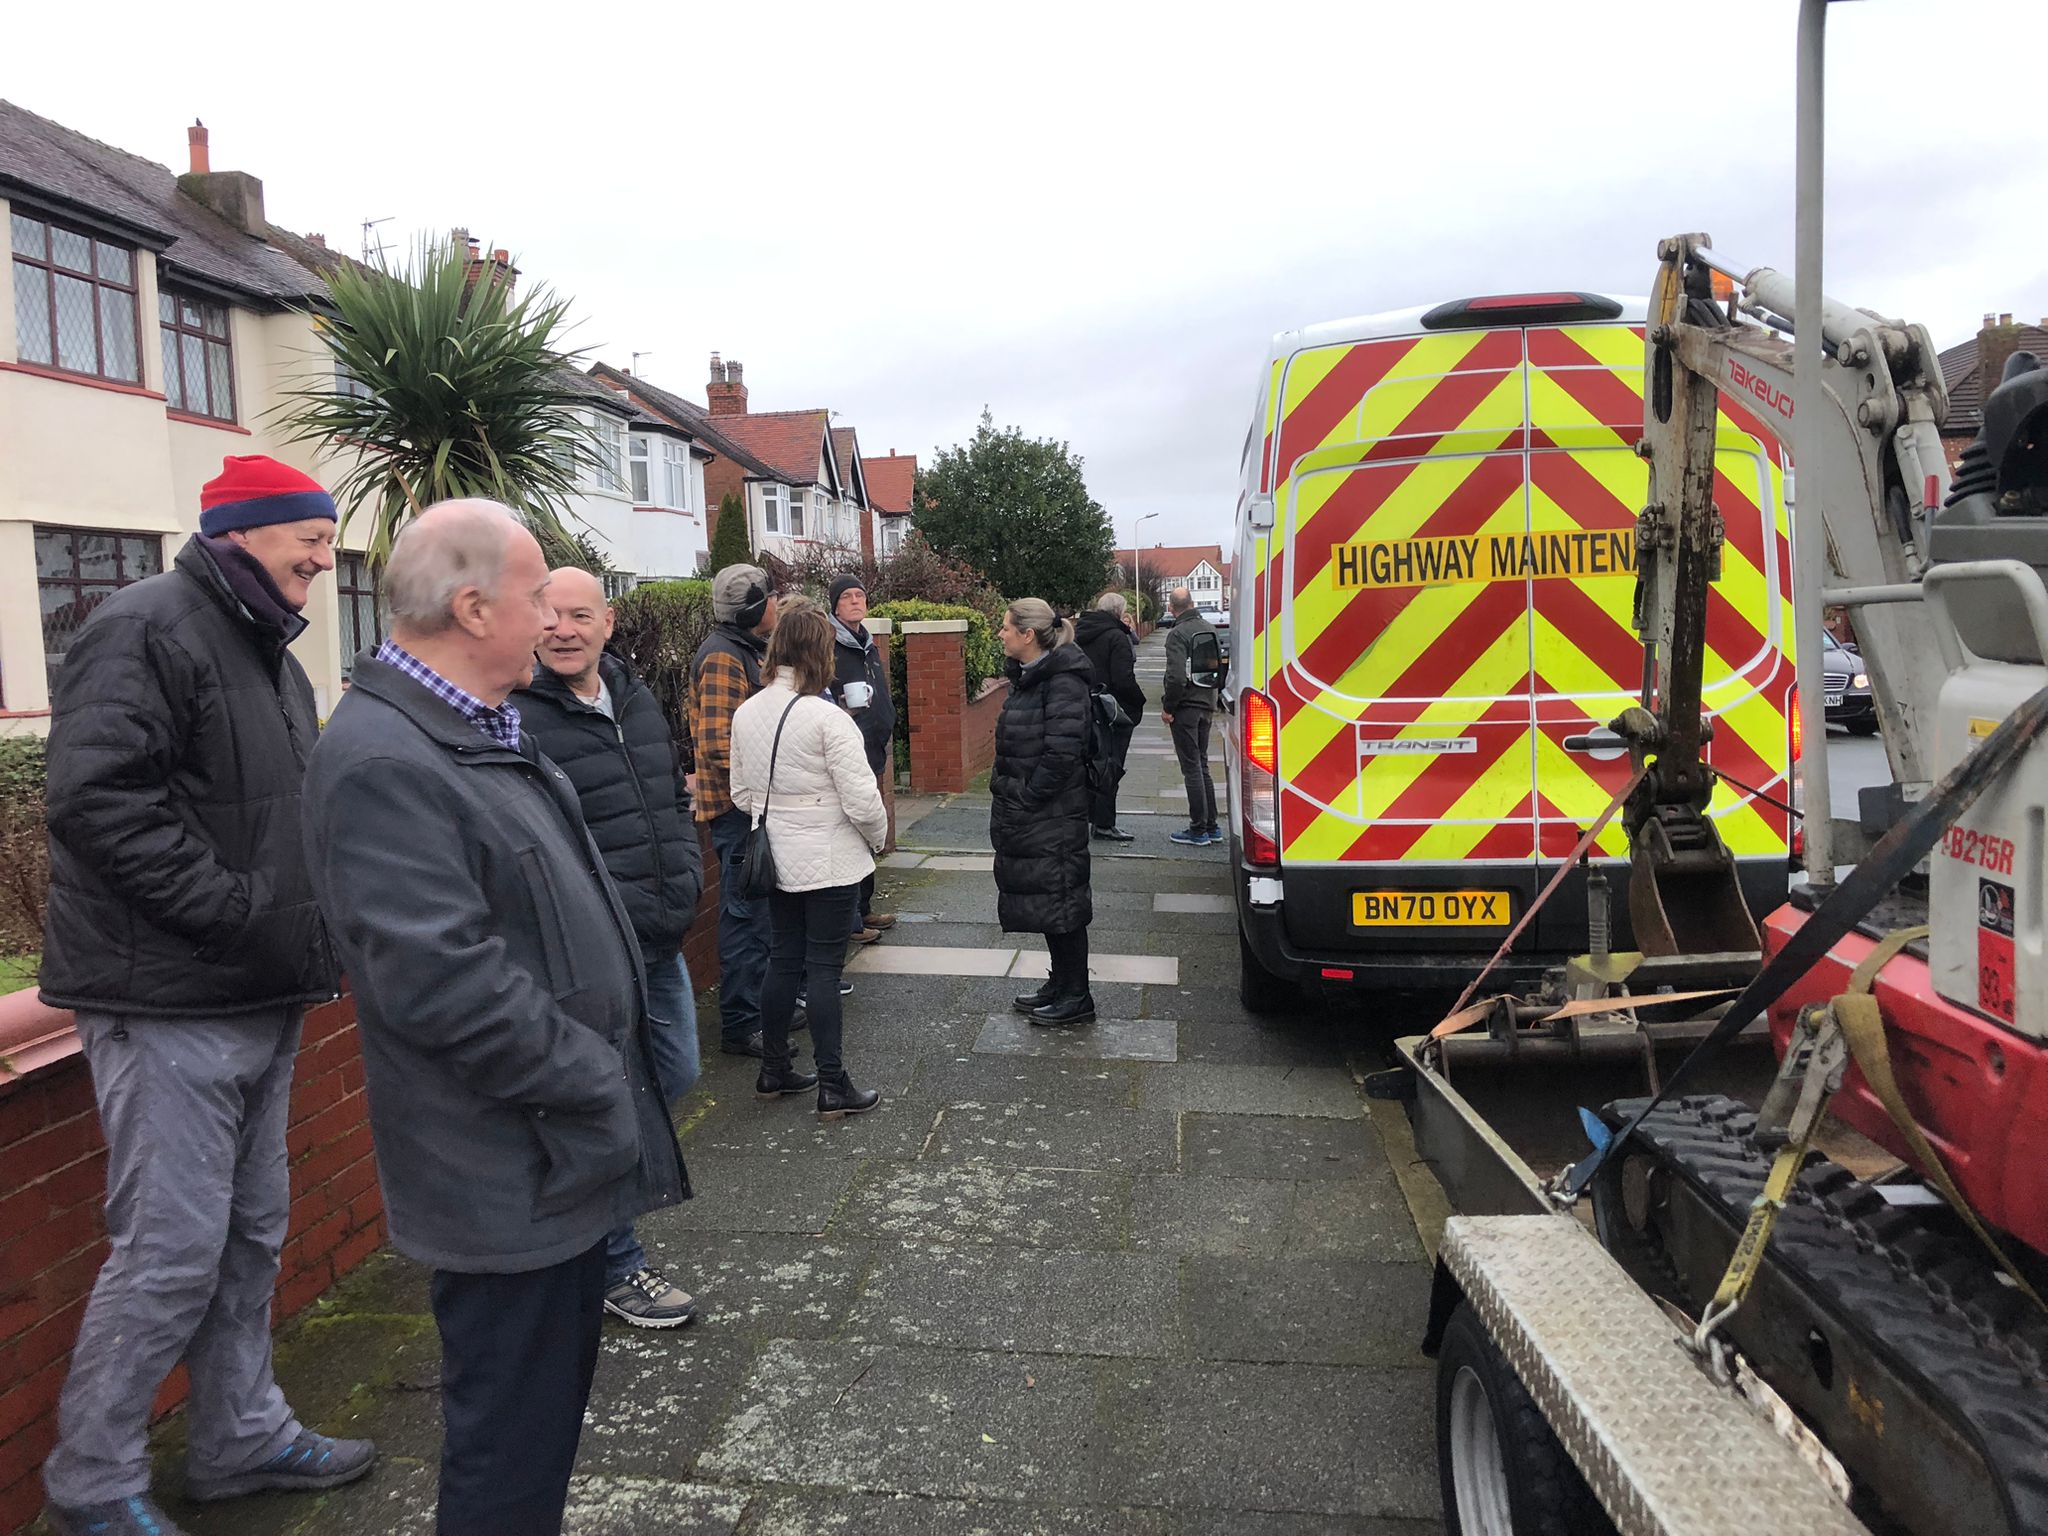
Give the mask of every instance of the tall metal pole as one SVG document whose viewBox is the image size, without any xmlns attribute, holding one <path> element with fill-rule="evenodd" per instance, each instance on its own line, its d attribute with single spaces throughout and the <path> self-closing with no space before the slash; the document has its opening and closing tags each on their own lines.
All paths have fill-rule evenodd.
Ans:
<svg viewBox="0 0 2048 1536">
<path fill-rule="evenodd" d="M 1826 583 L 1826 540 L 1821 471 L 1821 371 L 1822 367 L 1825 23 L 1828 0 L 1800 0 L 1796 72 L 1796 181 L 1794 363 L 1796 497 L 1793 516 L 1794 630 L 1803 757 L 1804 863 L 1809 883 L 1819 887 L 1833 886 L 1835 865 L 1823 682 L 1822 591 Z"/>
</svg>

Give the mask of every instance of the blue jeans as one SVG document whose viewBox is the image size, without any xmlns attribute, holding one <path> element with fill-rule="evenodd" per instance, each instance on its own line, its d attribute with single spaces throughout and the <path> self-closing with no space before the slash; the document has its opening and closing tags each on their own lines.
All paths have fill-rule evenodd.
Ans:
<svg viewBox="0 0 2048 1536">
<path fill-rule="evenodd" d="M 742 1045 L 761 1029 L 761 996 L 768 965 L 770 930 L 767 902 L 747 900 L 738 890 L 751 818 L 736 807 L 716 816 L 710 824 L 713 844 L 720 862 L 721 900 L 719 933 L 721 1040 L 726 1045 Z"/>
<path fill-rule="evenodd" d="M 671 957 L 647 963 L 648 1024 L 658 1086 L 669 1106 L 688 1092 L 698 1079 L 701 1067 L 695 994 L 680 951 Z M 610 1232 L 606 1241 L 605 1285 L 608 1289 L 646 1264 L 646 1256 L 630 1222 Z"/>
</svg>

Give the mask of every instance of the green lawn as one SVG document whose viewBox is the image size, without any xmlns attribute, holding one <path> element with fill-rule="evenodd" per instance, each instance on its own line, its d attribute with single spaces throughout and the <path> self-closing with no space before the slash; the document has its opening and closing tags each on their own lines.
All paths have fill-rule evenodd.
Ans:
<svg viewBox="0 0 2048 1536">
<path fill-rule="evenodd" d="M 0 955 L 0 995 L 31 987 L 35 984 L 40 955 L 33 953 L 22 955 Z"/>
</svg>

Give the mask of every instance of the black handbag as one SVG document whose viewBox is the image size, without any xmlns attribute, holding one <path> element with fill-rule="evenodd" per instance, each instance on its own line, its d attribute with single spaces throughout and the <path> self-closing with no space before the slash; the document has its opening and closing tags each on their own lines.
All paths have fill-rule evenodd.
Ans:
<svg viewBox="0 0 2048 1536">
<path fill-rule="evenodd" d="M 739 879 L 741 897 L 748 900 L 762 900 L 773 894 L 777 888 L 777 876 L 767 824 L 767 816 L 772 795 L 772 782 L 782 731 L 797 702 L 802 701 L 800 696 L 791 702 L 779 720 L 771 749 L 770 769 L 759 815 L 752 822 L 744 850 Z"/>
</svg>

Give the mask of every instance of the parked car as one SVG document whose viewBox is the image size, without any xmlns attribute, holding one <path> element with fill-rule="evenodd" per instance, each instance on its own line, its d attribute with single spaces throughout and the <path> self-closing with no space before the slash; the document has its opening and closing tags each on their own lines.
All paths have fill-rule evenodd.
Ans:
<svg viewBox="0 0 2048 1536">
<path fill-rule="evenodd" d="M 1860 656 L 1855 650 L 1841 644 L 1830 635 L 1824 635 L 1823 677 L 1824 681 L 1824 716 L 1829 725 L 1843 725 L 1852 735 L 1867 736 L 1877 733 L 1878 721 L 1868 675 Z"/>
<path fill-rule="evenodd" d="M 1223 655 L 1227 659 L 1231 654 L 1231 617 L 1229 611 L 1201 606 L 1199 610 L 1215 632 Z"/>
</svg>

